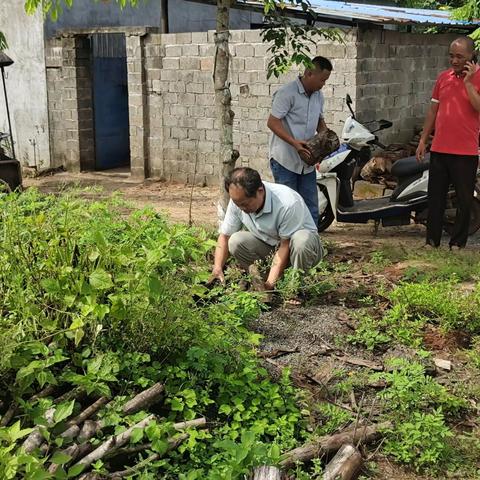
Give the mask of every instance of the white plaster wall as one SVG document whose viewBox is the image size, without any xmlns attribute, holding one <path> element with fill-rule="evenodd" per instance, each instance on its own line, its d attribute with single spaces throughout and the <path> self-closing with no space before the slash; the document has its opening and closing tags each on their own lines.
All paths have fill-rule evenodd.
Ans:
<svg viewBox="0 0 480 480">
<path fill-rule="evenodd" d="M 17 158 L 25 165 L 34 166 L 44 168 L 50 166 L 46 77 L 44 49 L 43 20 L 41 12 L 33 16 L 26 15 L 24 8 L 24 0 L 2 0 L 0 4 L 0 30 L 5 34 L 9 48 L 5 51 L 15 62 L 12 66 L 5 68 L 7 90 L 11 115 L 13 134 Z M 8 132 L 8 126 L 4 99 L 2 90 L 0 104 L 0 129 Z"/>
</svg>

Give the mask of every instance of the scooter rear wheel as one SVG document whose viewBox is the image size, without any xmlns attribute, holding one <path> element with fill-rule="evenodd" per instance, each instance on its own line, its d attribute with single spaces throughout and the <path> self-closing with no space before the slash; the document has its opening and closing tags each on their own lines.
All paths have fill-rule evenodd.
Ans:
<svg viewBox="0 0 480 480">
<path fill-rule="evenodd" d="M 480 228 L 480 198 L 474 197 L 471 208 L 470 220 L 469 231 L 469 235 L 472 235 L 477 232 Z M 452 221 L 445 220 L 443 228 L 450 236 L 453 232 L 454 224 Z M 456 207 L 456 200 L 455 197 L 452 201 L 453 206 Z"/>
</svg>

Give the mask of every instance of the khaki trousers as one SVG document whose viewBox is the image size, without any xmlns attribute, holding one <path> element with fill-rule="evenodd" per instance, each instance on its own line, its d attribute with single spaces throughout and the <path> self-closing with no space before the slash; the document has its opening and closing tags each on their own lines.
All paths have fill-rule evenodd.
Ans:
<svg viewBox="0 0 480 480">
<path fill-rule="evenodd" d="M 305 272 L 316 265 L 322 260 L 324 253 L 323 248 L 318 233 L 303 229 L 296 232 L 290 239 L 290 264 L 293 268 L 302 270 Z M 276 248 L 264 242 L 256 237 L 251 233 L 247 231 L 240 231 L 233 234 L 230 238 L 228 244 L 229 252 L 236 260 L 241 267 L 246 269 L 256 261 L 263 260 L 274 253 Z"/>
</svg>

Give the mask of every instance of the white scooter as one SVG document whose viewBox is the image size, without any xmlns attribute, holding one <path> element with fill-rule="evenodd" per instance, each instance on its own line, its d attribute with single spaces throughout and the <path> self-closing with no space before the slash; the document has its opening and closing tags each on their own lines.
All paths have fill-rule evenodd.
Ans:
<svg viewBox="0 0 480 480">
<path fill-rule="evenodd" d="M 319 201 L 319 214 L 318 231 L 323 231 L 329 227 L 333 221 L 349 223 L 365 223 L 374 219 L 376 227 L 381 222 L 383 226 L 410 225 L 412 218 L 415 223 L 425 224 L 427 217 L 428 177 L 429 153 L 423 162 L 419 164 L 414 156 L 396 160 L 390 173 L 399 180 L 397 186 L 391 194 L 378 198 L 353 201 L 353 183 L 354 172 L 360 168 L 370 159 L 373 146 L 385 147 L 378 140 L 374 133 L 392 126 L 391 122 L 384 120 L 376 122 L 378 128 L 370 130 L 356 120 L 351 106 L 353 102 L 348 94 L 345 100 L 352 115 L 346 119 L 343 129 L 340 148 L 317 165 L 317 182 Z M 444 227 L 448 234 L 452 232 L 456 211 L 456 200 L 454 190 L 451 186 L 448 196 Z M 475 233 L 480 227 L 480 190 L 476 187 L 472 209 L 469 235 Z"/>
</svg>

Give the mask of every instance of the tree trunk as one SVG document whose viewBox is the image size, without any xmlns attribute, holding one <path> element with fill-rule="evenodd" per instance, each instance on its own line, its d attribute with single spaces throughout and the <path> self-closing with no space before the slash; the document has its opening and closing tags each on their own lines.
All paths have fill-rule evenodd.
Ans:
<svg viewBox="0 0 480 480">
<path fill-rule="evenodd" d="M 234 113 L 231 108 L 231 94 L 228 80 L 230 59 L 229 44 L 229 17 L 231 0 L 217 0 L 217 11 L 215 41 L 215 59 L 213 76 L 215 93 L 215 101 L 219 123 L 220 157 L 219 155 L 220 171 L 220 181 L 219 216 L 223 218 L 229 199 L 228 193 L 224 191 L 223 182 L 223 178 L 235 168 L 235 163 L 239 155 L 238 151 L 233 149 L 233 125 Z"/>
<path fill-rule="evenodd" d="M 324 469 L 323 480 L 351 480 L 356 479 L 362 465 L 362 457 L 359 451 L 353 445 L 347 444 L 342 446 L 337 453 Z"/>
</svg>

